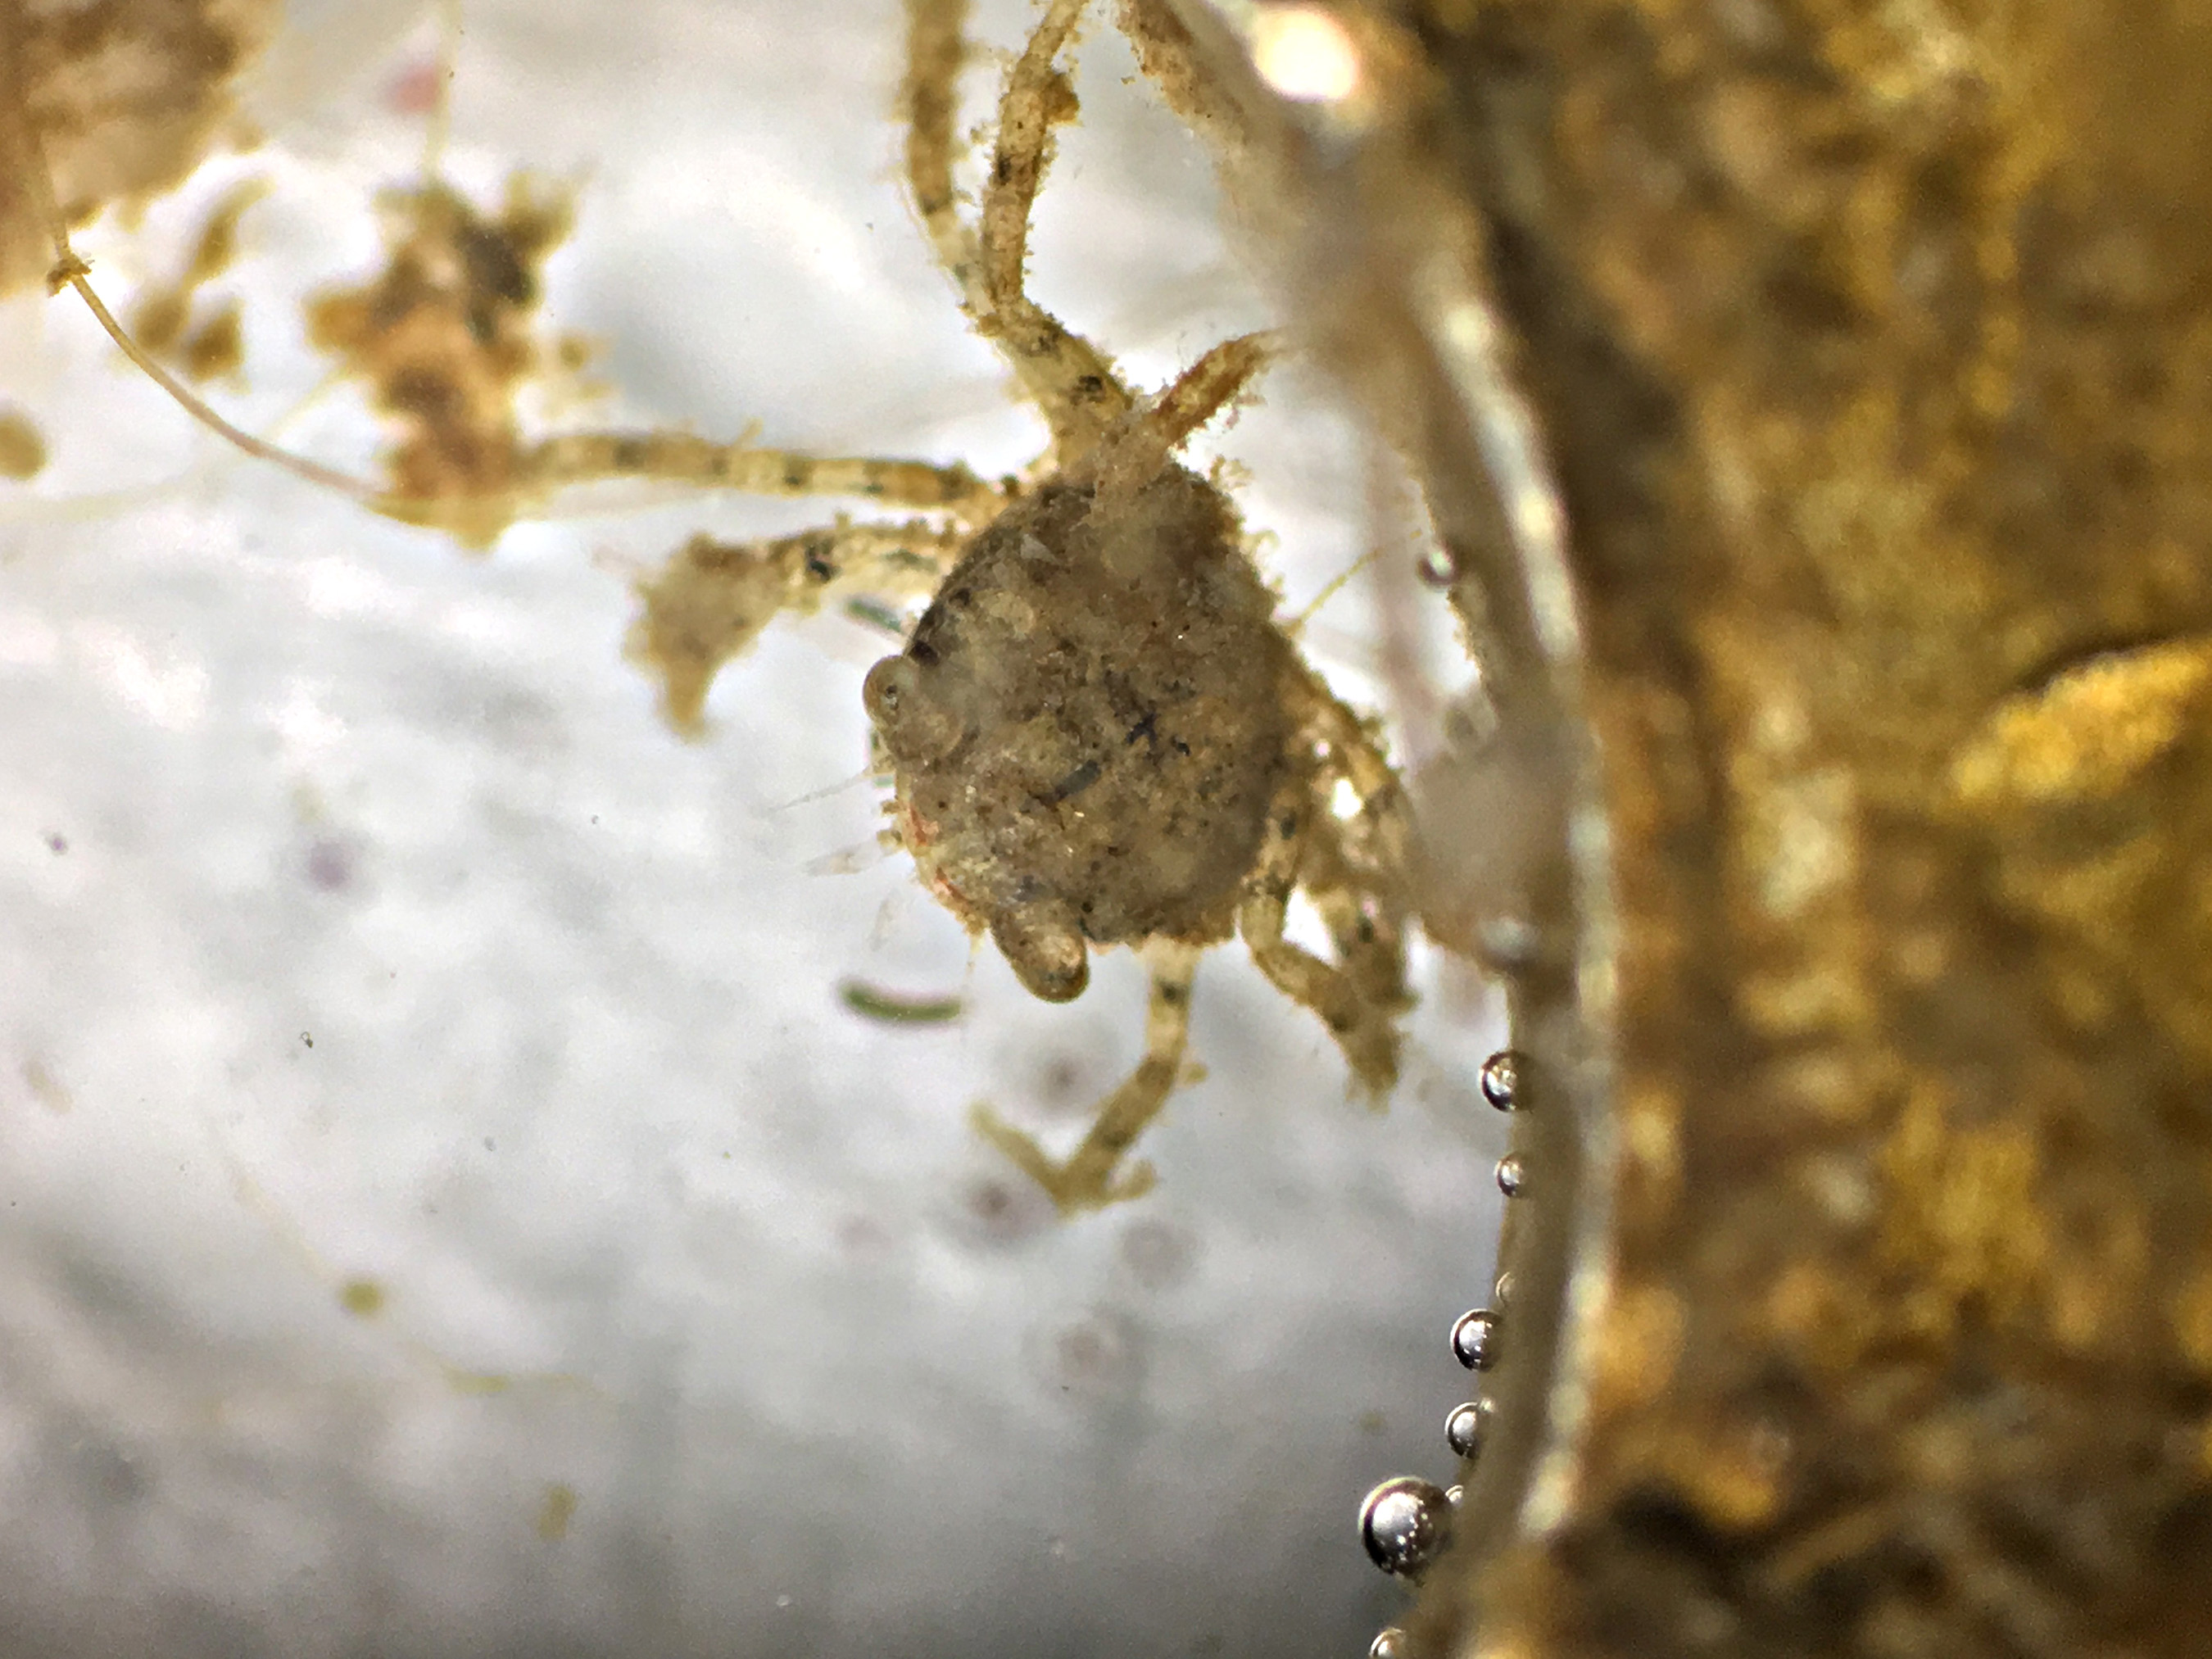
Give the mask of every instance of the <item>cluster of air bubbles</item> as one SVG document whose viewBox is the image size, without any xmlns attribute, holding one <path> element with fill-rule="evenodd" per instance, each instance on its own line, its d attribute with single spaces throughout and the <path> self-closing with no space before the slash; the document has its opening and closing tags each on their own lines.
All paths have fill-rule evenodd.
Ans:
<svg viewBox="0 0 2212 1659">
<path fill-rule="evenodd" d="M 1463 1501 L 1463 1486 L 1440 1487 L 1417 1476 L 1399 1476 L 1383 1481 L 1367 1494 L 1359 1510 L 1361 1544 L 1376 1566 L 1393 1576 L 1415 1578 L 1437 1559 L 1449 1539 L 1451 1516 Z M 1486 1374 L 1498 1364 L 1504 1315 L 1511 1289 L 1511 1273 L 1500 1272 L 1494 1282 L 1491 1306 L 1469 1310 L 1454 1322 L 1449 1337 L 1452 1355 L 1469 1371 Z M 1457 1406 L 1446 1416 L 1445 1439 L 1451 1451 L 1464 1462 L 1474 1462 L 1481 1452 L 1495 1407 L 1488 1397 L 1480 1397 Z M 1480 1069 L 1480 1088 L 1486 1102 L 1501 1111 L 1519 1110 L 1521 1056 L 1508 1048 L 1492 1054 Z M 1370 1659 L 1412 1659 L 1407 1632 L 1394 1626 L 1382 1629 L 1370 1645 Z M 1525 1189 L 1522 1158 L 1510 1154 L 1497 1164 L 1496 1177 L 1500 1191 L 1510 1200 Z"/>
</svg>

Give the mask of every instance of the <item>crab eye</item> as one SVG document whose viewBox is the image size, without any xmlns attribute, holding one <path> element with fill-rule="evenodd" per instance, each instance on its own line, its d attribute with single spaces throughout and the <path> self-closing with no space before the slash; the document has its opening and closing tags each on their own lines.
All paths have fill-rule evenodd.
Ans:
<svg viewBox="0 0 2212 1659">
<path fill-rule="evenodd" d="M 864 707 L 895 760 L 920 764 L 940 758 L 957 744 L 963 732 L 959 722 L 928 689 L 926 669 L 906 655 L 896 655 L 878 661 L 866 678 L 863 689 Z"/>
</svg>

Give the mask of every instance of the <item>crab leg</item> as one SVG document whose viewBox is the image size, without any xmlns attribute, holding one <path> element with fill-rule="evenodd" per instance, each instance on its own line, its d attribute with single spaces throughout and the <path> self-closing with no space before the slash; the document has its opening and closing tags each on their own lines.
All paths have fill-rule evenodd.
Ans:
<svg viewBox="0 0 2212 1659">
<path fill-rule="evenodd" d="M 1063 1215 L 1072 1215 L 1142 1196 L 1157 1178 L 1151 1164 L 1140 1161 L 1115 1174 L 1129 1149 L 1163 1110 L 1182 1073 L 1188 1037 L 1190 995 L 1201 947 L 1158 939 L 1140 948 L 1151 973 L 1145 1054 L 1133 1074 L 1100 1104 L 1085 1138 L 1064 1162 L 1054 1163 L 1033 1138 L 1007 1124 L 981 1103 L 971 1109 L 971 1122 L 981 1133 L 1046 1190 Z"/>
</svg>

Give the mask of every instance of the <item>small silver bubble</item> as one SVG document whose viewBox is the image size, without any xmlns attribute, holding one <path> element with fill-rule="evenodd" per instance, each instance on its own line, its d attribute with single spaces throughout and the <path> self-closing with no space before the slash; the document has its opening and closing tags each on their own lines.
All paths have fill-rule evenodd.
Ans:
<svg viewBox="0 0 2212 1659">
<path fill-rule="evenodd" d="M 1359 1526 L 1362 1542 L 1371 1560 L 1385 1572 L 1398 1575 L 1417 1574 L 1434 1561 L 1443 1547 L 1449 1530 L 1449 1504 L 1443 1489 L 1418 1477 L 1401 1476 L 1379 1483 L 1362 1502 Z"/>
<path fill-rule="evenodd" d="M 1376 1637 L 1370 1645 L 1368 1659 L 1407 1659 L 1410 1652 L 1404 1632 L 1395 1627 L 1385 1627 Z"/>
<path fill-rule="evenodd" d="M 1425 550 L 1419 561 L 1419 574 L 1423 582 L 1435 587 L 1449 587 L 1455 581 L 1457 574 L 1453 559 L 1444 549 L 1439 547 Z"/>
<path fill-rule="evenodd" d="M 1520 1057 L 1516 1051 L 1506 1049 L 1492 1054 L 1482 1066 L 1479 1078 L 1480 1088 L 1486 1100 L 1496 1109 L 1506 1112 L 1517 1108 L 1516 1088 Z"/>
<path fill-rule="evenodd" d="M 1492 1299 L 1498 1309 L 1502 1312 L 1510 1307 L 1514 1287 L 1514 1279 L 1511 1272 L 1508 1271 L 1498 1274 L 1494 1283 Z"/>
<path fill-rule="evenodd" d="M 1455 1483 L 1445 1489 L 1447 1501 L 1455 1511 L 1463 1505 L 1465 1489 L 1462 1485 Z"/>
<path fill-rule="evenodd" d="M 1455 1454 L 1463 1459 L 1472 1459 L 1479 1454 L 1490 1413 L 1487 1401 L 1470 1401 L 1458 1406 L 1449 1414 L 1445 1429 L 1447 1442 Z"/>
<path fill-rule="evenodd" d="M 1509 1199 L 1519 1196 L 1525 1188 L 1525 1172 L 1522 1159 L 1517 1155 L 1509 1155 L 1498 1162 L 1495 1173 L 1498 1186 L 1502 1194 Z"/>
<path fill-rule="evenodd" d="M 1462 1365 L 1472 1370 L 1486 1370 L 1496 1364 L 1502 1322 L 1497 1312 L 1486 1309 L 1472 1310 L 1461 1316 L 1451 1328 L 1450 1340 L 1452 1352 Z"/>
</svg>

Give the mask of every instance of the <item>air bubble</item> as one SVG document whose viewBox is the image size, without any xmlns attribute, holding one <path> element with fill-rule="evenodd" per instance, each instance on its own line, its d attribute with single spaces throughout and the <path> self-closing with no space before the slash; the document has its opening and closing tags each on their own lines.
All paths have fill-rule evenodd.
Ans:
<svg viewBox="0 0 2212 1659">
<path fill-rule="evenodd" d="M 1434 1562 L 1443 1547 L 1449 1530 L 1449 1504 L 1443 1489 L 1418 1477 L 1401 1476 L 1382 1482 L 1367 1495 L 1361 1506 L 1359 1525 L 1362 1542 L 1371 1560 L 1386 1573 L 1415 1575 Z"/>
<path fill-rule="evenodd" d="M 1419 560 L 1419 574 L 1422 581 L 1430 586 L 1441 588 L 1449 587 L 1456 580 L 1457 574 L 1455 563 L 1449 553 L 1440 546 L 1425 550 Z"/>
<path fill-rule="evenodd" d="M 1481 1067 L 1479 1079 L 1480 1090 L 1486 1100 L 1498 1110 L 1511 1111 L 1517 1108 L 1516 1086 L 1520 1057 L 1516 1051 L 1506 1049 L 1492 1054 Z"/>
<path fill-rule="evenodd" d="M 1472 1459 L 1479 1454 L 1491 1413 L 1487 1401 L 1469 1401 L 1457 1407 L 1448 1415 L 1445 1429 L 1447 1443 L 1455 1454 L 1463 1459 Z"/>
<path fill-rule="evenodd" d="M 1497 1183 L 1501 1193 L 1509 1199 L 1521 1195 L 1525 1187 L 1525 1171 L 1522 1159 L 1516 1155 L 1510 1155 L 1498 1161 L 1495 1172 Z"/>
<path fill-rule="evenodd" d="M 1464 1504 L 1465 1488 L 1462 1484 L 1455 1483 L 1445 1489 L 1446 1500 L 1455 1511 Z"/>
<path fill-rule="evenodd" d="M 1494 1283 L 1492 1299 L 1498 1308 L 1501 1312 L 1510 1307 L 1515 1283 L 1512 1273 L 1509 1271 L 1498 1274 Z"/>
<path fill-rule="evenodd" d="M 1467 1311 L 1455 1323 L 1450 1333 L 1450 1345 L 1455 1357 L 1469 1370 L 1487 1370 L 1497 1363 L 1502 1320 L 1495 1311 L 1485 1309 Z"/>
<path fill-rule="evenodd" d="M 1376 1637 L 1370 1645 L 1368 1659 L 1408 1659 L 1410 1651 L 1404 1632 L 1397 1627 L 1385 1627 Z"/>
</svg>

